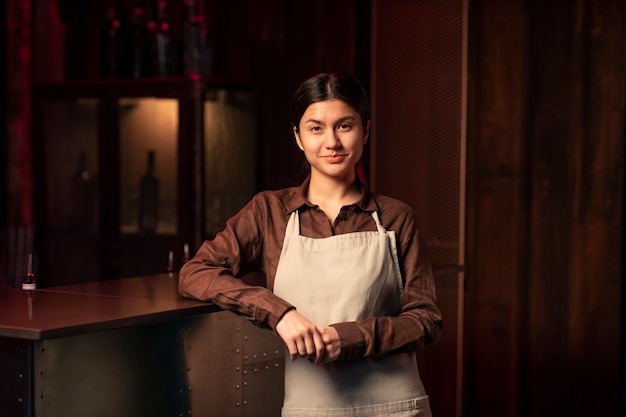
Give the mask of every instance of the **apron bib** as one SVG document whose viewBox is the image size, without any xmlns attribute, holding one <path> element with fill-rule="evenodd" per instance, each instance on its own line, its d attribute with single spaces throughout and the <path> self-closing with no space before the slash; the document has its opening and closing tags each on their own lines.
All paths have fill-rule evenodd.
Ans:
<svg viewBox="0 0 626 417">
<path fill-rule="evenodd" d="M 371 212 L 378 231 L 349 233 L 318 239 L 301 236 L 298 210 L 290 215 L 274 282 L 274 293 L 294 305 L 300 313 L 321 327 L 334 323 L 359 320 L 371 317 L 398 315 L 401 306 L 402 282 L 397 255 L 395 233 L 386 231 L 380 222 L 377 212 Z M 401 417 L 430 416 L 428 400 L 419 376 L 414 352 L 406 352 L 373 359 L 368 358 L 315 365 L 302 357 L 292 362 L 286 354 L 285 377 L 285 395 L 282 412 L 282 417 L 391 416 Z"/>
</svg>

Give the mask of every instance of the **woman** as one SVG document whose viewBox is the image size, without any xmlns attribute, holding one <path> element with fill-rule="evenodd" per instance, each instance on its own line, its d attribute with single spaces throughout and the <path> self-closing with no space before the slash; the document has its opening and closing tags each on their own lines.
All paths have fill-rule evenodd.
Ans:
<svg viewBox="0 0 626 417">
<path fill-rule="evenodd" d="M 180 270 L 179 290 L 183 296 L 212 301 L 222 308 L 234 311 L 259 326 L 273 329 L 284 341 L 290 360 L 286 360 L 283 416 L 431 416 L 428 400 L 419 376 L 414 351 L 437 342 L 441 331 L 441 316 L 436 304 L 434 281 L 425 246 L 410 207 L 400 201 L 368 191 L 357 171 L 362 172 L 361 158 L 370 130 L 369 101 L 361 84 L 350 76 L 338 74 L 320 74 L 304 82 L 295 93 L 292 105 L 292 126 L 295 140 L 310 166 L 310 176 L 298 187 L 259 193 L 240 211 L 212 241 L 204 242 L 193 259 Z M 239 278 L 253 271 L 260 271 L 266 276 L 266 287 L 248 286 Z"/>
</svg>

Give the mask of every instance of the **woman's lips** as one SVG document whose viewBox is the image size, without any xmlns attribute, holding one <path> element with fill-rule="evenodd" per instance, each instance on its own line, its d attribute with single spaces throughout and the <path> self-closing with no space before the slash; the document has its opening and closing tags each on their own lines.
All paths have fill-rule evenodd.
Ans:
<svg viewBox="0 0 626 417">
<path fill-rule="evenodd" d="M 346 157 L 346 155 L 336 154 L 332 155 L 327 155 L 323 157 L 327 162 L 332 163 L 338 163 L 343 161 Z"/>
</svg>

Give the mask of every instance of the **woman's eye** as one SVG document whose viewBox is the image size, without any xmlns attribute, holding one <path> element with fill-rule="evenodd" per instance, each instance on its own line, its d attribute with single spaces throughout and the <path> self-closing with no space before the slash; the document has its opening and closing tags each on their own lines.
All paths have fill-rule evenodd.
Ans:
<svg viewBox="0 0 626 417">
<path fill-rule="evenodd" d="M 314 132 L 318 132 L 321 131 L 321 127 L 319 126 L 314 126 L 310 128 L 310 131 Z"/>
<path fill-rule="evenodd" d="M 339 131 L 340 130 L 349 130 L 351 127 L 351 125 L 347 123 L 343 123 L 338 126 Z"/>
</svg>

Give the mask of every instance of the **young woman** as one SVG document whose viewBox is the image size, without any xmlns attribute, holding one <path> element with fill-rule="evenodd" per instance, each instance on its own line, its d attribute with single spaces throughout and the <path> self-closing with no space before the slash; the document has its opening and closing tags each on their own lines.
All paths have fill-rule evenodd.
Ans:
<svg viewBox="0 0 626 417">
<path fill-rule="evenodd" d="M 292 105 L 293 134 L 310 167 L 310 176 L 298 187 L 258 193 L 213 240 L 204 242 L 194 257 L 179 272 L 179 290 L 183 296 L 212 301 L 222 308 L 234 311 L 261 327 L 272 329 L 282 338 L 288 351 L 285 370 L 285 393 L 282 416 L 430 416 L 428 398 L 420 379 L 415 359 L 415 350 L 437 343 L 441 330 L 441 317 L 436 301 L 434 281 L 426 249 L 411 208 L 398 200 L 368 191 L 362 176 L 361 156 L 370 130 L 369 101 L 361 84 L 351 76 L 338 74 L 320 74 L 304 82 L 295 93 Z M 248 286 L 239 278 L 253 271 L 259 271 L 266 276 L 266 287 Z"/>
</svg>

